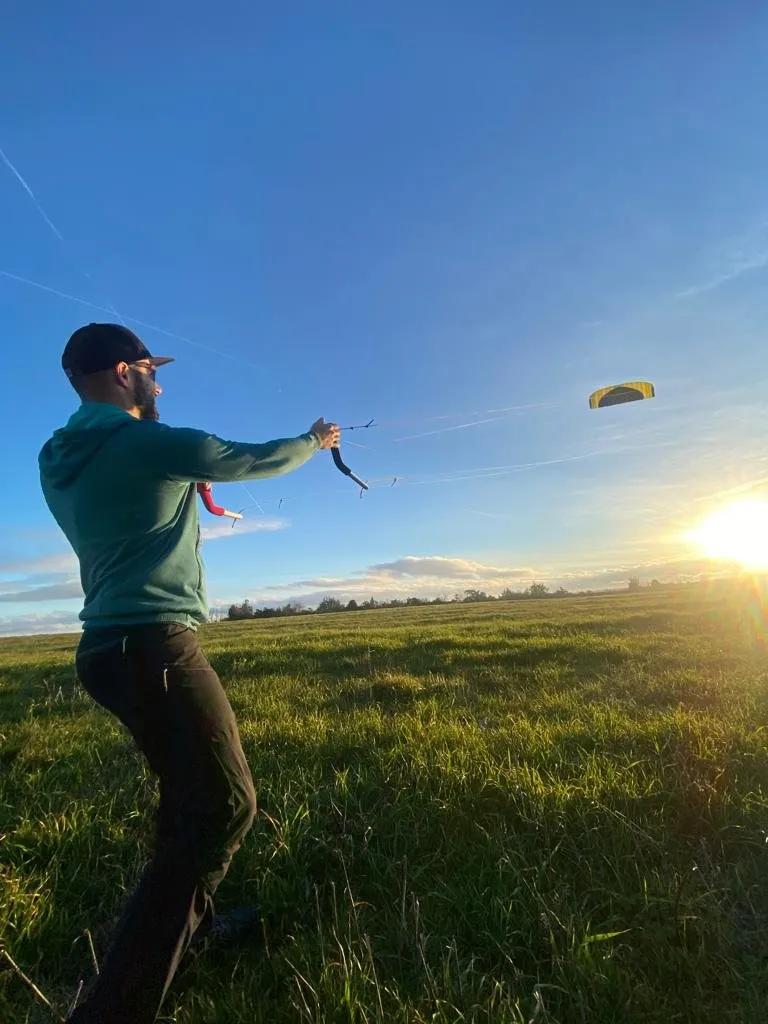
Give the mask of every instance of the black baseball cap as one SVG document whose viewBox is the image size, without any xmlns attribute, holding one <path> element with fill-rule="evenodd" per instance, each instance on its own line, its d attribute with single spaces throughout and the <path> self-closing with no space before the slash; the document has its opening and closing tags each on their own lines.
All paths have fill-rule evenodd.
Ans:
<svg viewBox="0 0 768 1024">
<path fill-rule="evenodd" d="M 120 362 L 133 363 L 141 360 L 150 362 L 156 367 L 174 361 L 173 357 L 157 357 L 152 355 L 140 338 L 125 326 L 111 323 L 91 323 L 76 330 L 69 339 L 62 355 L 62 367 L 69 378 L 102 371 L 111 368 Z"/>
</svg>

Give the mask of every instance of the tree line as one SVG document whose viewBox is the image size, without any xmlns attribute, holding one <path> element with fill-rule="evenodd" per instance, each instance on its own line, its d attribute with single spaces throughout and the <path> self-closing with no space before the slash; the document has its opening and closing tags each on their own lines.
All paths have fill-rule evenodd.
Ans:
<svg viewBox="0 0 768 1024">
<path fill-rule="evenodd" d="M 227 620 L 236 620 L 279 617 L 321 613 L 368 610 L 372 609 L 496 601 L 518 601 L 536 599 L 559 598 L 599 593 L 616 593 L 616 591 L 587 591 L 571 592 L 562 587 L 552 591 L 543 583 L 533 583 L 524 590 L 518 592 L 506 587 L 498 596 L 478 589 L 467 589 L 450 597 L 421 598 L 417 597 L 398 598 L 385 601 L 372 598 L 359 602 L 354 599 L 344 602 L 334 597 L 326 597 L 314 608 L 304 606 L 298 602 L 290 601 L 282 607 L 255 607 L 246 599 L 240 604 L 231 605 L 226 616 Z M 632 579 L 628 588 L 630 592 L 639 589 L 638 580 Z M 655 579 L 652 584 L 654 588 L 660 585 Z"/>
</svg>

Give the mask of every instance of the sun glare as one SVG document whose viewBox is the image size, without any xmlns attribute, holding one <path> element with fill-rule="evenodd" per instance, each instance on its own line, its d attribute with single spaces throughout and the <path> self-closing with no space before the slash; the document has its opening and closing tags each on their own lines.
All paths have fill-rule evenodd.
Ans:
<svg viewBox="0 0 768 1024">
<path fill-rule="evenodd" d="M 768 499 L 749 498 L 737 501 L 714 511 L 708 515 L 688 534 L 688 538 L 708 557 L 740 563 L 747 570 L 768 570 Z"/>
</svg>

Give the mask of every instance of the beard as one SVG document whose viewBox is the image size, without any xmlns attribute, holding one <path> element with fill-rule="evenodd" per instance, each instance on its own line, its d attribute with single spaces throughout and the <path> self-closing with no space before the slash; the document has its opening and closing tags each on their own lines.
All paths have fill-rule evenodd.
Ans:
<svg viewBox="0 0 768 1024">
<path fill-rule="evenodd" d="M 159 413 L 156 407 L 155 390 L 155 382 L 150 376 L 139 371 L 134 371 L 134 378 L 133 399 L 134 405 L 139 411 L 141 420 L 159 420 Z"/>
</svg>

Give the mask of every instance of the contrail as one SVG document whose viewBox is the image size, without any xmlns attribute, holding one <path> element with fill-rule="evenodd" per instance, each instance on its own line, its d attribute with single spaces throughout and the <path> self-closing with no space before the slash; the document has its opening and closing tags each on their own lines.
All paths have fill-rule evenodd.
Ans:
<svg viewBox="0 0 768 1024">
<path fill-rule="evenodd" d="M 580 461 L 598 456 L 607 453 L 604 451 L 595 451 L 581 455 L 569 456 L 553 459 L 527 463 L 472 469 L 458 470 L 442 474 L 419 478 L 397 475 L 398 486 L 427 486 L 435 484 L 458 482 L 466 480 L 483 480 L 553 465 Z M 392 475 L 385 477 L 380 477 L 369 480 L 369 484 L 375 489 L 379 488 L 378 481 L 390 481 L 386 486 L 391 486 Z"/>
<path fill-rule="evenodd" d="M 509 517 L 509 513 L 496 513 L 470 508 L 468 508 L 464 511 L 484 517 L 495 519 L 505 519 Z"/>
<path fill-rule="evenodd" d="M 658 444 L 624 446 L 613 449 L 609 448 L 599 449 L 582 454 L 551 459 L 503 466 L 494 466 L 463 470 L 457 470 L 425 478 L 415 478 L 398 475 L 398 483 L 404 486 L 411 485 L 428 486 L 434 484 L 458 482 L 466 480 L 481 480 L 523 472 L 529 470 L 582 461 L 607 455 L 614 455 L 657 448 L 663 446 Z"/>
<path fill-rule="evenodd" d="M 415 418 L 413 417 L 377 421 L 376 426 L 385 428 L 405 425 L 411 423 L 423 423 L 453 419 L 508 414 L 513 412 L 534 411 L 561 407 L 558 403 L 552 402 L 548 403 L 536 403 L 520 404 L 503 407 L 469 411 L 462 411 Z"/>
<path fill-rule="evenodd" d="M 62 244 L 67 245 L 62 234 L 47 214 L 44 208 L 31 188 L 16 166 L 12 163 L 5 152 L 0 147 L 0 158 L 14 176 L 33 202 L 43 219 Z M 110 303 L 107 311 L 114 315 L 125 325 L 125 320 L 115 307 Z M 96 287 L 92 276 L 81 267 L 82 272 L 92 286 Z"/>
<path fill-rule="evenodd" d="M 20 276 L 4 270 L 0 269 L 0 275 L 20 283 L 37 288 L 64 299 L 72 301 L 101 312 L 112 312 L 109 309 L 79 297 L 71 295 L 35 281 Z"/>
<path fill-rule="evenodd" d="M 234 355 L 194 340 L 137 318 L 128 316 L 125 320 L 168 337 L 185 343 L 191 346 L 238 362 L 240 365 L 255 369 L 264 369 L 257 365 L 241 359 Z M 103 313 L 116 313 L 114 309 L 105 307 L 38 282 L 4 270 L 0 268 L 0 275 L 17 282 L 36 288 L 64 299 L 69 300 Z"/>
<path fill-rule="evenodd" d="M 396 442 L 407 441 L 440 434 L 452 431 L 461 430 L 480 425 L 498 421 L 507 417 L 503 416 L 495 416 L 452 426 L 444 427 L 433 430 L 415 434 L 403 436 L 393 439 Z"/>
<path fill-rule="evenodd" d="M 0 149 L 0 158 L 17 180 L 35 205 L 38 211 L 48 226 L 60 241 L 65 242 L 62 234 L 48 216 L 31 188 L 19 171 L 10 160 L 1 147 Z"/>
<path fill-rule="evenodd" d="M 476 470 L 458 471 L 454 473 L 426 479 L 410 480 L 406 477 L 402 478 L 403 484 L 424 485 L 458 482 L 466 480 L 481 480 L 523 472 L 527 470 L 585 460 L 605 453 L 602 452 L 594 452 L 583 455 L 574 456 L 495 468 L 491 467 Z"/>
</svg>

